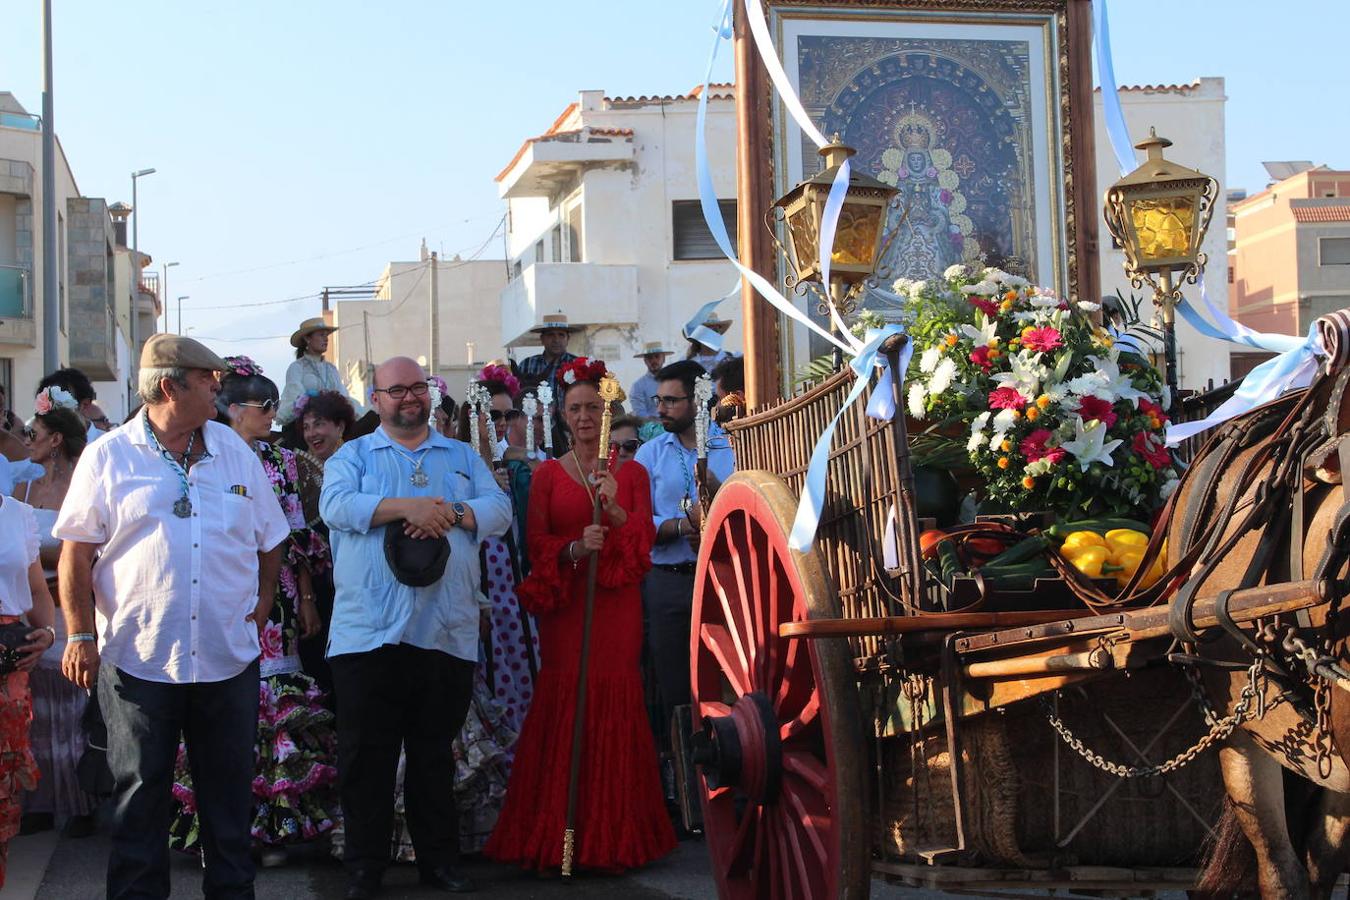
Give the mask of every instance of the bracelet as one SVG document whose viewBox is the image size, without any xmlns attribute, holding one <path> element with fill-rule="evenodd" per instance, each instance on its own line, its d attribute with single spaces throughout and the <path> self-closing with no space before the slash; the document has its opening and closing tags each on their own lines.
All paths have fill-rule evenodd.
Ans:
<svg viewBox="0 0 1350 900">
<path fill-rule="evenodd" d="M 54 626 L 50 625 L 42 626 L 40 627 L 49 633 L 52 637 L 53 643 L 55 643 L 57 635 Z"/>
<path fill-rule="evenodd" d="M 302 602 L 314 602 L 316 598 L 312 593 L 307 595 L 301 595 L 299 599 Z"/>
<path fill-rule="evenodd" d="M 73 633 L 68 635 L 67 639 L 68 643 L 89 642 L 97 641 L 97 636 L 93 633 L 83 632 L 78 633 Z"/>
</svg>

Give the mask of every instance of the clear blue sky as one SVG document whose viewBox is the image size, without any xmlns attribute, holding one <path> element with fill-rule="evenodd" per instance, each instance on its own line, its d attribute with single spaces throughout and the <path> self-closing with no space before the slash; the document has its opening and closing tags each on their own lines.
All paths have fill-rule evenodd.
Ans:
<svg viewBox="0 0 1350 900">
<path fill-rule="evenodd" d="M 130 202 L 129 172 L 153 166 L 159 172 L 140 181 L 140 244 L 157 262 L 179 261 L 170 272 L 170 299 L 184 293 L 184 327 L 210 340 L 221 352 L 249 352 L 279 379 L 289 355 L 283 339 L 301 318 L 319 313 L 317 298 L 282 305 L 242 306 L 317 293 L 322 286 L 372 282 L 390 259 L 414 259 L 422 235 L 433 249 L 468 255 L 491 233 L 504 211 L 492 179 L 525 138 L 542 132 L 580 89 L 604 89 L 610 96 L 685 92 L 702 78 L 710 45 L 711 0 L 592 0 L 470 3 L 463 0 L 164 2 L 107 3 L 102 0 L 55 0 L 56 127 L 83 194 Z M 1198 0 L 1115 0 L 1111 7 L 1117 78 L 1124 84 L 1187 82 L 1203 74 L 1227 79 L 1228 185 L 1257 190 L 1265 185 L 1262 159 L 1303 159 L 1350 168 L 1350 121 L 1342 109 L 1346 89 L 1345 6 L 1336 0 L 1209 2 Z M 41 36 L 39 0 L 2 0 L 0 83 L 34 113 L 41 110 Z M 1193 44 L 1157 34 L 1163 20 L 1195 38 Z M 730 80 L 730 54 L 725 49 L 718 77 Z"/>
</svg>

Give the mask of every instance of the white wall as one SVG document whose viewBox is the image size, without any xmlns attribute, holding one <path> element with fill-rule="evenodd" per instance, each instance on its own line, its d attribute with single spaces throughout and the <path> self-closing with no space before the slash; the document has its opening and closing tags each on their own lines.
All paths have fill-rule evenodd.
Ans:
<svg viewBox="0 0 1350 900">
<path fill-rule="evenodd" d="M 1225 147 L 1225 92 L 1223 78 L 1201 77 L 1198 86 L 1172 90 L 1124 89 L 1118 92 L 1132 144 L 1147 138 L 1151 126 L 1174 144 L 1164 152 L 1167 158 L 1212 176 L 1219 182 L 1217 208 L 1201 248 L 1209 256 L 1205 274 L 1209 299 L 1222 309 L 1227 309 L 1227 259 L 1224 220 L 1224 200 L 1226 188 Z M 1177 317 L 1178 382 L 1182 388 L 1203 389 L 1211 378 L 1217 386 L 1229 378 L 1229 344 L 1203 337 Z M 1101 286 L 1103 295 L 1113 295 L 1118 288 L 1127 298 L 1133 293 L 1150 297 L 1140 309 L 1143 317 L 1152 309 L 1152 288 L 1134 289 L 1122 270 L 1123 252 L 1112 247 L 1111 237 L 1099 217 Z M 1105 129 L 1101 91 L 1094 93 L 1098 216 L 1102 195 L 1122 175 Z M 1191 304 L 1203 309 L 1197 285 L 1182 287 Z M 1134 150 L 1136 159 L 1142 161 L 1144 153 Z"/>
</svg>

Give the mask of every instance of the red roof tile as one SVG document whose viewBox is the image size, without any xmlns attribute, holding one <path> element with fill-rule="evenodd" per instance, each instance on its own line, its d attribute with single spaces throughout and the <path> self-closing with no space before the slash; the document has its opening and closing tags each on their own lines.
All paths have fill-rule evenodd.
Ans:
<svg viewBox="0 0 1350 900">
<path fill-rule="evenodd" d="M 1296 222 L 1307 223 L 1350 222 L 1350 203 L 1338 205 L 1322 206 L 1292 206 L 1292 211 Z"/>
</svg>

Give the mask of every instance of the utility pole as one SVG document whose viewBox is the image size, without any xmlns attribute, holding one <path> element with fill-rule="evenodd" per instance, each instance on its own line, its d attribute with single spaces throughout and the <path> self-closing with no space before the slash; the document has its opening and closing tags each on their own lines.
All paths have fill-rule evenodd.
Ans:
<svg viewBox="0 0 1350 900">
<path fill-rule="evenodd" d="M 60 308 L 57 212 L 55 171 L 56 165 L 54 117 L 51 0 L 43 0 L 43 79 L 42 112 L 42 165 L 43 273 L 42 278 L 43 360 L 44 372 L 49 373 L 61 367 L 59 335 L 60 321 Z"/>
<path fill-rule="evenodd" d="M 181 264 L 175 261 L 162 264 L 162 278 L 160 288 L 160 298 L 163 311 L 164 321 L 163 330 L 166 334 L 169 330 L 169 313 L 167 300 L 169 296 L 167 277 L 167 269 Z M 181 332 L 181 305 L 179 319 Z"/>
<path fill-rule="evenodd" d="M 429 262 L 431 267 L 430 292 L 430 350 L 428 358 L 428 367 L 430 376 L 438 374 L 439 317 L 438 310 L 438 254 L 432 251 Z"/>
<path fill-rule="evenodd" d="M 153 167 L 131 173 L 132 187 L 132 276 L 133 280 L 131 306 L 129 321 L 130 354 L 129 367 L 131 375 L 131 387 L 128 406 L 135 406 L 135 395 L 138 385 L 138 375 L 140 351 L 139 321 L 139 312 L 142 272 L 142 263 L 138 248 L 138 226 L 140 214 L 138 201 L 137 186 L 138 178 L 157 172 Z"/>
</svg>

